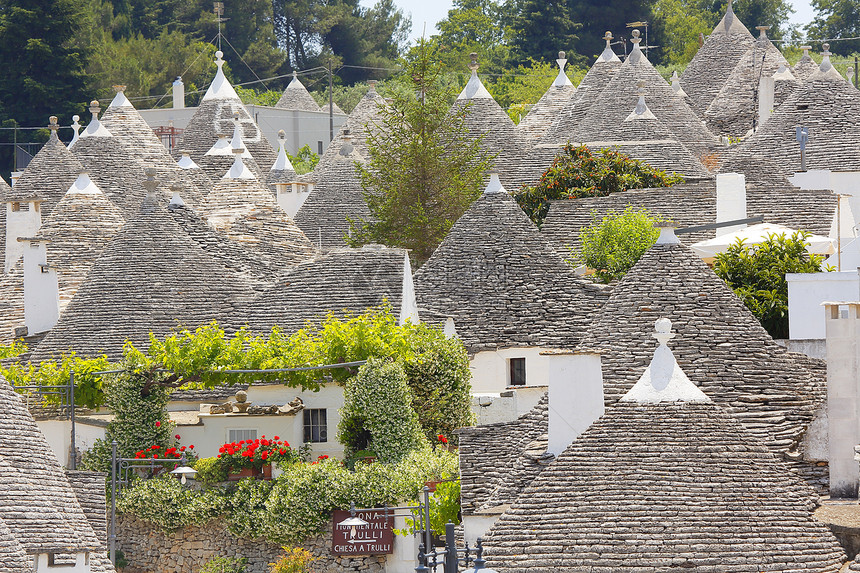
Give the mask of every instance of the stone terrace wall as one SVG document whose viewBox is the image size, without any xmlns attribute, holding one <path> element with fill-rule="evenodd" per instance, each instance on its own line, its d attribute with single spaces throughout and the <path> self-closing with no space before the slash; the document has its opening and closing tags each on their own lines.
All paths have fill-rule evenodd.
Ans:
<svg viewBox="0 0 860 573">
<path fill-rule="evenodd" d="M 270 570 L 268 564 L 276 561 L 283 552 L 280 546 L 261 540 L 238 538 L 228 532 L 224 523 L 216 520 L 202 527 L 188 527 L 172 534 L 164 534 L 152 525 L 133 516 L 119 514 L 117 518 L 117 549 L 122 550 L 129 565 L 122 573 L 197 573 L 207 561 L 219 556 L 231 557 L 235 556 L 248 558 L 247 573 L 266 573 Z M 330 555 L 331 533 L 327 533 L 306 541 L 302 546 L 318 558 L 311 565 L 312 573 L 380 573 L 384 572 L 384 556 L 358 557 L 339 557 Z"/>
</svg>

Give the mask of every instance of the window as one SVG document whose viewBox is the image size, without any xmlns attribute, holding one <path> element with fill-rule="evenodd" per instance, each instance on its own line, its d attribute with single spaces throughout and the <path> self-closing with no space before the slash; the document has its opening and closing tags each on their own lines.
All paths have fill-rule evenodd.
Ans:
<svg viewBox="0 0 860 573">
<path fill-rule="evenodd" d="M 323 147 L 323 143 L 322 141 L 318 141 L 318 155 L 322 155 L 324 151 Z"/>
<path fill-rule="evenodd" d="M 257 429 L 229 429 L 227 441 L 228 443 L 235 442 L 251 440 L 252 441 L 257 438 Z"/>
<path fill-rule="evenodd" d="M 327 422 L 326 409 L 304 409 L 304 443 L 314 442 L 313 443 L 327 442 Z"/>
<path fill-rule="evenodd" d="M 510 368 L 510 385 L 526 385 L 526 358 L 509 358 Z"/>
</svg>

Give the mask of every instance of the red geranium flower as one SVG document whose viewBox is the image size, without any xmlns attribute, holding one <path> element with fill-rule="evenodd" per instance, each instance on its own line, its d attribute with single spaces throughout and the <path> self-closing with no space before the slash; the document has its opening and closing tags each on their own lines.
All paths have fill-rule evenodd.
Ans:
<svg viewBox="0 0 860 573">
<path fill-rule="evenodd" d="M 155 423 L 155 427 L 157 428 L 161 426 L 161 422 L 160 421 L 156 421 Z"/>
<path fill-rule="evenodd" d="M 175 435 L 175 439 L 179 440 L 181 439 L 180 435 L 176 434 L 178 435 Z"/>
</svg>

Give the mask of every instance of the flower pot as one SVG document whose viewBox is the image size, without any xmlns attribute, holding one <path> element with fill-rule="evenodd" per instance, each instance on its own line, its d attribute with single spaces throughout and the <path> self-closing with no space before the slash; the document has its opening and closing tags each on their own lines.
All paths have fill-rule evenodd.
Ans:
<svg viewBox="0 0 860 573">
<path fill-rule="evenodd" d="M 429 489 L 429 493 L 434 493 L 436 490 L 437 485 L 441 482 L 437 480 L 433 481 L 429 481 L 425 482 L 425 486 Z"/>
<path fill-rule="evenodd" d="M 272 463 L 262 465 L 261 474 L 263 480 L 272 480 L 273 474 L 272 467 Z"/>
<path fill-rule="evenodd" d="M 244 468 L 237 470 L 231 470 L 228 476 L 228 481 L 238 481 L 242 479 L 249 478 L 256 478 L 258 473 L 254 468 Z"/>
</svg>

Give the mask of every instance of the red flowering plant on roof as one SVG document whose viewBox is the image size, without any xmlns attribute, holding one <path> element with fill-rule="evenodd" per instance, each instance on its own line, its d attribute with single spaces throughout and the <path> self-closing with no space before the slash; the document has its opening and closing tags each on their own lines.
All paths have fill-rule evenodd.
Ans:
<svg viewBox="0 0 860 573">
<path fill-rule="evenodd" d="M 176 460 L 180 460 L 184 454 L 188 463 L 198 458 L 193 444 L 187 446 L 180 443 L 181 439 L 181 435 L 174 435 L 175 442 L 167 446 L 162 446 L 154 444 L 137 451 L 134 459 Z"/>
<path fill-rule="evenodd" d="M 265 435 L 260 438 L 253 440 L 244 440 L 237 442 L 226 443 L 220 447 L 218 457 L 229 471 L 239 470 L 245 468 L 260 470 L 264 465 L 276 462 L 292 462 L 301 460 L 300 454 L 292 449 L 286 440 L 282 440 L 277 436 L 267 439 Z"/>
</svg>

